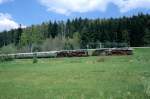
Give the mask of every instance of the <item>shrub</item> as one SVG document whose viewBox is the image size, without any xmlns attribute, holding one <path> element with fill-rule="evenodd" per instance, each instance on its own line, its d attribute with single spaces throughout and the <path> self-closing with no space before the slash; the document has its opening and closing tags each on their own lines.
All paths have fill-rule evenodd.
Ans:
<svg viewBox="0 0 150 99">
<path fill-rule="evenodd" d="M 34 52 L 38 52 L 42 51 L 42 49 L 40 45 L 38 44 L 34 44 L 33 47 L 32 51 Z"/>
<path fill-rule="evenodd" d="M 66 42 L 63 49 L 66 50 L 73 50 L 74 49 L 72 44 L 70 42 Z"/>
<path fill-rule="evenodd" d="M 66 38 L 59 35 L 58 36 L 54 38 L 50 38 L 44 41 L 41 47 L 43 51 L 47 51 L 58 50 L 69 50 L 76 49 L 80 49 L 80 40 L 77 33 L 76 32 L 73 36 L 73 38 Z"/>
<path fill-rule="evenodd" d="M 10 44 L 10 45 L 5 46 L 1 48 L 1 50 L 0 54 L 7 54 L 16 53 L 17 51 L 16 47 L 14 45 Z"/>
<path fill-rule="evenodd" d="M 38 62 L 37 55 L 38 54 L 34 53 L 33 58 L 33 62 L 34 64 Z"/>
<path fill-rule="evenodd" d="M 65 40 L 66 42 L 65 38 L 61 38 L 58 36 L 59 37 L 51 38 L 50 38 L 44 41 L 42 45 L 42 50 L 45 51 L 59 50 L 62 50 L 65 44 Z"/>
<path fill-rule="evenodd" d="M 13 56 L 5 55 L 1 55 L 0 58 L 0 62 L 13 61 L 14 59 L 14 57 Z"/>
</svg>

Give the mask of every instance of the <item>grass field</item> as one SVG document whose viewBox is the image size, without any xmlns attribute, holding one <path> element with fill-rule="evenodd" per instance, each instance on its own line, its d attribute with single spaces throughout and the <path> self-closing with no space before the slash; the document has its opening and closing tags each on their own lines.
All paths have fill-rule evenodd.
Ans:
<svg viewBox="0 0 150 99">
<path fill-rule="evenodd" d="M 73 58 L 68 58 L 46 59 L 40 59 L 37 64 L 33 64 L 31 60 L 17 60 L 10 62 L 0 63 L 0 99 L 150 99 L 150 49 L 135 49 L 133 56 L 115 56 L 95 57 Z"/>
</svg>

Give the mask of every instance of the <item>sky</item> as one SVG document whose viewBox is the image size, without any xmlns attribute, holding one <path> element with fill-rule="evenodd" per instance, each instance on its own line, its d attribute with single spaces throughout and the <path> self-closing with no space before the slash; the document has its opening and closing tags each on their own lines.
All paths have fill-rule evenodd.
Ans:
<svg viewBox="0 0 150 99">
<path fill-rule="evenodd" d="M 110 17 L 117 18 L 123 16 L 129 16 L 136 15 L 139 13 L 146 13 L 150 14 L 150 0 L 0 0 L 0 31 L 8 30 L 16 28 L 18 28 L 19 24 L 22 24 L 22 27 L 31 26 L 29 25 L 36 24 L 40 24 L 47 21 L 51 20 L 53 21 L 57 20 L 61 20 L 72 19 L 78 17 L 94 19 L 97 18 L 112 18 Z"/>
</svg>

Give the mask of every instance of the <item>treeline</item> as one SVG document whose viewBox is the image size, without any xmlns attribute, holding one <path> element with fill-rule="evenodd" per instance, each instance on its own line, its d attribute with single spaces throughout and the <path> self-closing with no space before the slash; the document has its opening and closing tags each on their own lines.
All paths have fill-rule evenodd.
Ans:
<svg viewBox="0 0 150 99">
<path fill-rule="evenodd" d="M 76 18 L 72 20 L 62 21 L 53 21 L 45 22 L 39 25 L 33 25 L 24 29 L 21 28 L 15 29 L 8 31 L 4 31 L 0 33 L 0 47 L 6 46 L 12 44 L 16 46 L 23 51 L 32 51 L 35 49 L 40 51 L 41 50 L 52 50 L 69 49 L 86 48 L 87 44 L 91 43 L 104 42 L 109 42 L 126 43 L 130 45 L 131 46 L 149 46 L 150 44 L 150 15 L 148 14 L 143 14 L 141 13 L 136 16 L 128 17 L 115 18 L 105 19 L 88 19 Z"/>
</svg>

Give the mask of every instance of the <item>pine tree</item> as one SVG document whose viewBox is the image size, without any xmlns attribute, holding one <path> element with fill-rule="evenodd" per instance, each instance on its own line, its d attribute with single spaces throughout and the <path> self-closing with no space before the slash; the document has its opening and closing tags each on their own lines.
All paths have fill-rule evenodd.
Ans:
<svg viewBox="0 0 150 99">
<path fill-rule="evenodd" d="M 149 29 L 145 29 L 145 33 L 144 40 L 146 46 L 150 45 L 150 30 Z"/>
<path fill-rule="evenodd" d="M 18 45 L 20 43 L 22 32 L 22 28 L 20 23 L 20 27 L 16 30 L 16 34 L 15 45 Z"/>
</svg>

